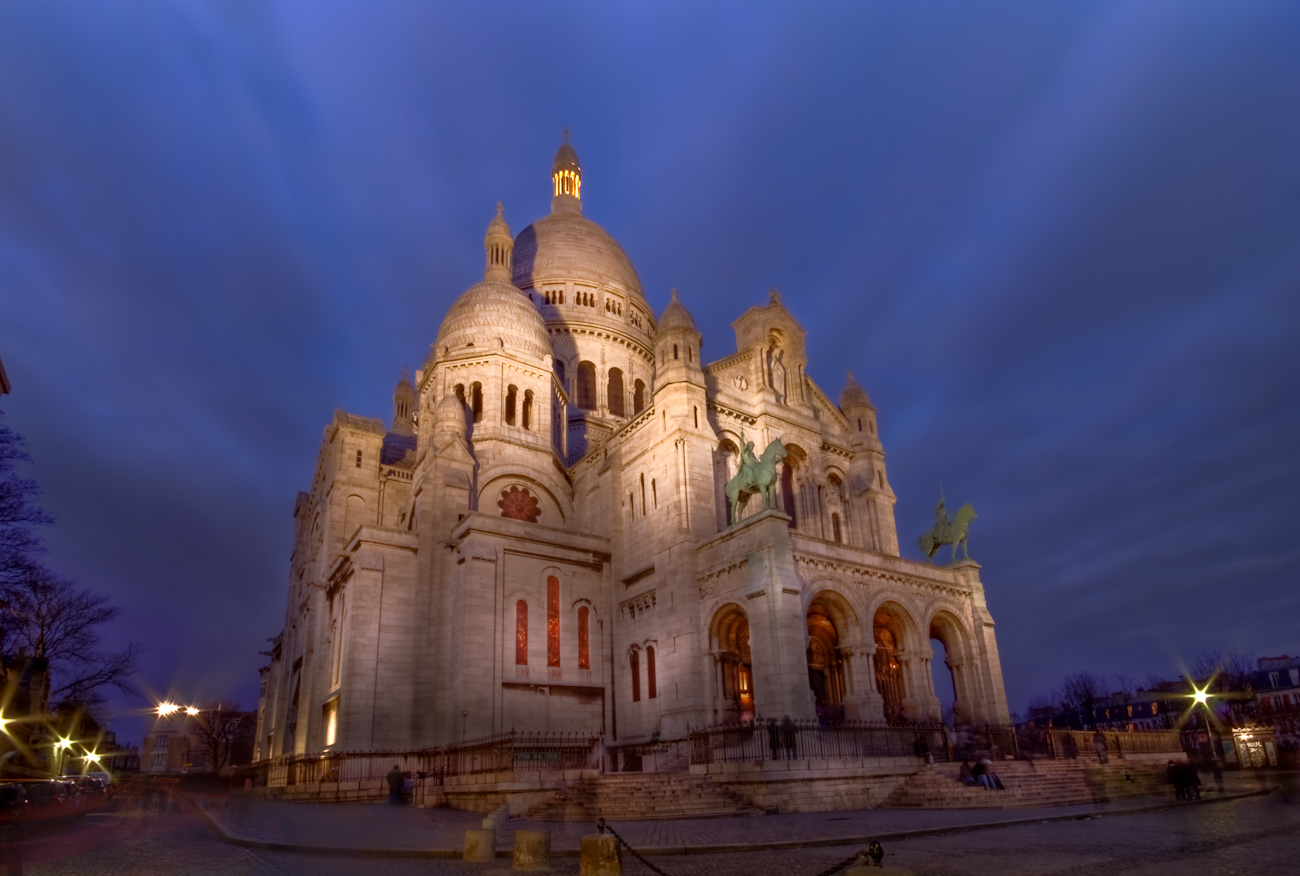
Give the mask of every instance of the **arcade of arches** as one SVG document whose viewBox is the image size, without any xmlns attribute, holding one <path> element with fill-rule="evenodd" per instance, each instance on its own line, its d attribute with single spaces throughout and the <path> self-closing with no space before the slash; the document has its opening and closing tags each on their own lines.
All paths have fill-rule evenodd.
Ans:
<svg viewBox="0 0 1300 876">
<path fill-rule="evenodd" d="M 831 725 L 848 720 L 883 720 L 889 723 L 940 719 L 939 699 L 930 678 L 930 645 L 916 641 L 911 613 L 896 603 L 886 602 L 876 609 L 870 624 L 870 644 L 859 644 L 863 638 L 856 615 L 843 596 L 824 590 L 812 600 L 806 612 L 806 678 L 818 722 Z M 710 652 L 713 659 L 715 699 L 714 718 L 720 722 L 749 720 L 763 717 L 763 689 L 755 684 L 755 665 L 751 648 L 749 619 L 741 607 L 733 603 L 718 609 L 711 625 Z M 930 619 L 928 640 L 939 641 L 945 653 L 943 664 L 951 675 L 954 704 L 950 718 L 959 722 L 975 720 L 982 711 L 972 703 L 978 694 L 964 674 L 967 635 L 959 619 L 949 611 L 938 611 Z"/>
</svg>

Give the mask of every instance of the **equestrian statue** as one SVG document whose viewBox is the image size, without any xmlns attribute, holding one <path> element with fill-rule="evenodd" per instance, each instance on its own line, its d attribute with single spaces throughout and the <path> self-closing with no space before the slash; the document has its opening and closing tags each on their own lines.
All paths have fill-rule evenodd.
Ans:
<svg viewBox="0 0 1300 876">
<path fill-rule="evenodd" d="M 970 502 L 962 505 L 950 519 L 945 511 L 945 499 L 942 495 L 935 509 L 935 525 L 920 537 L 917 543 L 927 558 L 932 558 L 941 545 L 952 545 L 952 561 L 955 562 L 956 546 L 961 543 L 965 559 L 969 559 L 967 545 L 968 525 L 977 515 Z"/>
<path fill-rule="evenodd" d="M 787 457 L 787 450 L 779 439 L 774 439 L 760 457 L 755 457 L 753 441 L 745 441 L 742 430 L 741 440 L 744 445 L 741 454 L 739 471 L 725 486 L 732 523 L 738 522 L 740 513 L 750 496 L 757 493 L 762 496 L 765 509 L 776 507 L 775 485 L 778 479 L 777 464 Z"/>
</svg>

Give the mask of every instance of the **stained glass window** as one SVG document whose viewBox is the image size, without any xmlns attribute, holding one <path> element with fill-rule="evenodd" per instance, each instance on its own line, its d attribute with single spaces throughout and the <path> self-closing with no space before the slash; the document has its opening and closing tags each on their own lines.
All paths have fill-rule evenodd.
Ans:
<svg viewBox="0 0 1300 876">
<path fill-rule="evenodd" d="M 526 666 L 528 662 L 528 617 L 527 602 L 519 600 L 516 606 L 516 665 Z"/>
<path fill-rule="evenodd" d="M 578 668 L 584 670 L 590 670 L 589 643 L 589 608 L 583 605 L 578 611 Z"/>
<path fill-rule="evenodd" d="M 559 582 L 556 577 L 552 576 L 547 578 L 547 667 L 557 667 L 561 666 L 560 653 L 560 591 Z"/>
</svg>

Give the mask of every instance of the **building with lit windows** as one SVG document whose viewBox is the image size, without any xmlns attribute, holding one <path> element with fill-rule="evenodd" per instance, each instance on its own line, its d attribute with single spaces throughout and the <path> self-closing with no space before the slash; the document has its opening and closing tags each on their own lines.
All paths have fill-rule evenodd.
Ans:
<svg viewBox="0 0 1300 876">
<path fill-rule="evenodd" d="M 806 333 L 775 291 L 734 321 L 735 351 L 709 362 L 683 295 L 656 315 L 622 246 L 583 213 L 579 159 L 566 141 L 553 162 L 551 212 L 513 236 L 500 207 L 486 230 L 484 279 L 462 294 L 445 316 L 420 370 L 396 384 L 392 424 L 338 410 L 324 431 L 312 483 L 298 495 L 284 630 L 272 640 L 258 729 L 258 757 L 337 751 L 411 750 L 511 731 L 584 732 L 618 743 L 680 735 L 685 729 L 757 717 L 900 722 L 939 717 L 940 703 L 931 680 L 932 638 L 944 642 L 960 720 L 1006 724 L 1008 713 L 994 631 L 976 562 L 933 566 L 900 557 L 889 480 L 874 405 L 851 376 L 836 402 L 808 377 Z M 772 510 L 756 495 L 734 516 L 724 494 L 748 447 L 758 457 L 778 438 L 784 447 Z"/>
</svg>

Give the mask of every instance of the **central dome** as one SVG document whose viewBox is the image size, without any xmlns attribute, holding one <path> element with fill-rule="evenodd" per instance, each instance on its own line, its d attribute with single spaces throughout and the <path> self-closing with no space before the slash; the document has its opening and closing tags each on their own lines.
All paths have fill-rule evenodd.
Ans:
<svg viewBox="0 0 1300 876">
<path fill-rule="evenodd" d="M 576 210 L 555 211 L 524 229 L 514 241 L 513 284 L 522 289 L 534 287 L 549 280 L 582 280 L 617 289 L 645 300 L 638 274 L 627 255 L 618 243 L 598 225 L 586 219 Z"/>
</svg>

